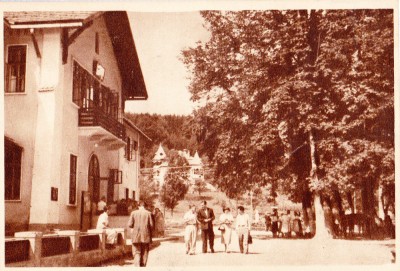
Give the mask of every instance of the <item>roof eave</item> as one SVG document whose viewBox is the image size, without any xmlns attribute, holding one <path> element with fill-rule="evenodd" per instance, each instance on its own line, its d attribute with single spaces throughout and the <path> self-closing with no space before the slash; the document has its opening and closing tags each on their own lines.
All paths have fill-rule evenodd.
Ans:
<svg viewBox="0 0 400 271">
<path fill-rule="evenodd" d="M 148 136 L 139 128 L 128 119 L 129 118 L 124 117 L 123 120 L 132 128 L 136 130 L 144 137 L 150 141 L 152 141 L 152 139 Z"/>
</svg>

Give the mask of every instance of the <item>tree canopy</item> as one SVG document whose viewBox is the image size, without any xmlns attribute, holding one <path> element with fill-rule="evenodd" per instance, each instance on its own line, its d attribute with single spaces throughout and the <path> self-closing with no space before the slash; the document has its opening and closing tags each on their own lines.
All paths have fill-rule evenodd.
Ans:
<svg viewBox="0 0 400 271">
<path fill-rule="evenodd" d="M 215 166 L 215 176 L 219 187 L 231 197 L 260 185 L 277 183 L 297 201 L 301 200 L 300 193 L 311 190 L 327 193 L 333 189 L 343 191 L 360 187 L 365 180 L 373 180 L 382 184 L 394 184 L 394 67 L 393 10 L 284 10 L 262 11 L 206 11 L 200 12 L 212 37 L 206 42 L 198 42 L 196 47 L 183 50 L 182 59 L 192 74 L 190 89 L 193 101 L 203 101 L 204 105 L 194 113 L 199 126 L 198 131 L 203 153 L 207 154 Z M 318 179 L 310 179 L 311 162 L 309 135 L 312 131 L 315 141 Z"/>
</svg>

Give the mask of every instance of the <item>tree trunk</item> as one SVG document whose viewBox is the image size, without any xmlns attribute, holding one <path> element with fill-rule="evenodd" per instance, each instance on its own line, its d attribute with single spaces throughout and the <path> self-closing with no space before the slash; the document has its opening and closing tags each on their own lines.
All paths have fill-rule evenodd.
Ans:
<svg viewBox="0 0 400 271">
<path fill-rule="evenodd" d="M 323 240 L 332 239 L 332 236 L 329 232 L 325 224 L 325 220 L 324 211 L 321 204 L 321 196 L 319 191 L 314 191 L 314 199 L 315 221 L 315 232 L 314 239 Z M 311 162 L 311 167 L 310 176 L 313 183 L 317 183 L 318 178 L 317 173 L 316 151 L 316 147 L 312 128 L 309 133 L 310 152 Z"/>
<path fill-rule="evenodd" d="M 384 207 L 385 203 L 384 205 L 383 188 L 381 184 L 380 183 L 378 190 L 378 214 L 380 218 L 384 219 L 387 212 L 386 211 Z"/>
</svg>

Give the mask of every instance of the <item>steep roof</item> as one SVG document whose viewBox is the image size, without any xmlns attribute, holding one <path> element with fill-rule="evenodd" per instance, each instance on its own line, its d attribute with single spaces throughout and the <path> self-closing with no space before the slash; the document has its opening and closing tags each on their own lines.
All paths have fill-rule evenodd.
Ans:
<svg viewBox="0 0 400 271">
<path fill-rule="evenodd" d="M 157 150 L 153 159 L 153 161 L 158 161 L 166 159 L 166 154 L 163 148 L 162 149 L 162 145 L 160 143 L 158 150 Z"/>
<path fill-rule="evenodd" d="M 82 11 L 36 11 L 34 12 L 4 12 L 4 24 L 11 28 L 27 29 L 34 28 L 66 27 L 85 28 L 85 26 L 99 16 L 104 16 L 105 21 L 110 37 L 121 75 L 123 84 L 122 89 L 123 100 L 144 100 L 148 98 L 147 92 L 141 68 L 129 22 L 128 16 L 125 11 L 110 11 L 104 12 Z"/>
<path fill-rule="evenodd" d="M 123 120 L 126 124 L 138 132 L 145 138 L 150 141 L 152 141 L 150 137 L 149 137 L 141 130 L 134 124 L 132 124 L 134 123 L 127 118 L 125 117 L 124 116 Z"/>
</svg>

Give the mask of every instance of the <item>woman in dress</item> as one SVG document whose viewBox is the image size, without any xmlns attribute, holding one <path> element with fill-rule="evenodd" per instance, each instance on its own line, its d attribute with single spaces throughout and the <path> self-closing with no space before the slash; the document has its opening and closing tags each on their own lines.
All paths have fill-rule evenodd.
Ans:
<svg viewBox="0 0 400 271">
<path fill-rule="evenodd" d="M 155 236 L 153 237 L 164 237 L 165 225 L 165 223 L 163 215 L 159 208 L 155 208 L 154 213 L 154 223 L 155 225 L 154 230 Z"/>
<path fill-rule="evenodd" d="M 232 228 L 232 224 L 234 220 L 234 219 L 230 211 L 230 208 L 225 207 L 224 209 L 223 207 L 223 214 L 221 214 L 220 219 L 221 224 L 220 225 L 219 229 L 221 230 L 221 241 L 225 246 L 225 252 L 227 253 L 231 252 L 229 250 L 229 246 L 231 242 Z"/>
</svg>

